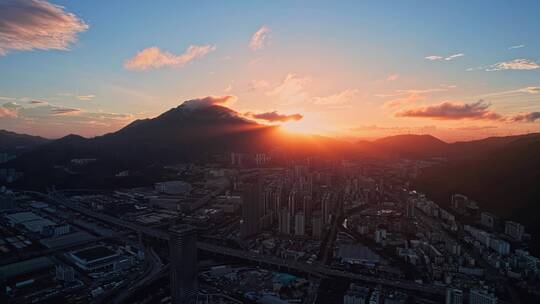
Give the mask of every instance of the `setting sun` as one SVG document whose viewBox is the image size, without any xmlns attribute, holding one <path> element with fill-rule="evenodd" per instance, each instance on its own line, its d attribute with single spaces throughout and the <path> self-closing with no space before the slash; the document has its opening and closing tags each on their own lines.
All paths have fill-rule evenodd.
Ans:
<svg viewBox="0 0 540 304">
<path fill-rule="evenodd" d="M 303 118 L 302 120 L 285 122 L 280 125 L 280 128 L 285 131 L 290 133 L 305 134 L 317 134 L 321 135 L 324 132 L 317 123 L 317 122 L 308 116 Z"/>
</svg>

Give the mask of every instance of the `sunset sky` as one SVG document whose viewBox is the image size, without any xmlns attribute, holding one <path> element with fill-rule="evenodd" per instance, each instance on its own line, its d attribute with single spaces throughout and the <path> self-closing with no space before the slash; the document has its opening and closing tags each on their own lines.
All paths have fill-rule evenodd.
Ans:
<svg viewBox="0 0 540 304">
<path fill-rule="evenodd" d="M 540 1 L 369 1 L 189 1 L 49 1 L 0 0 L 0 129 L 55 138 L 71 133 L 93 136 L 117 130 L 135 119 L 154 117 L 184 101 L 207 96 L 229 96 L 227 106 L 261 122 L 290 120 L 285 123 L 288 129 L 345 138 L 373 138 L 404 133 L 431 134 L 448 141 L 540 131 Z"/>
</svg>

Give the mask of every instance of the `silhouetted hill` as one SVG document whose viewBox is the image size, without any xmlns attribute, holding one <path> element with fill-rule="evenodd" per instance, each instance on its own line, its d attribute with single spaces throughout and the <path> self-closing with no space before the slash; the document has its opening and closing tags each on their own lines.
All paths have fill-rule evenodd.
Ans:
<svg viewBox="0 0 540 304">
<path fill-rule="evenodd" d="M 49 140 L 38 136 L 34 136 L 12 132 L 5 130 L 0 130 L 0 152 L 10 151 L 14 152 L 17 150 L 25 150 L 33 148 L 37 146 L 45 143 L 49 141 Z"/>
<path fill-rule="evenodd" d="M 540 134 L 529 134 L 527 135 L 495 138 L 463 143 L 455 143 L 451 145 L 453 156 L 447 164 L 426 169 L 420 176 L 417 182 L 418 188 L 443 203 L 448 203 L 452 193 L 463 193 L 478 201 L 483 209 L 490 211 L 502 217 L 514 219 L 523 223 L 538 236 L 540 232 L 540 222 L 536 221 L 540 210 L 540 152 Z M 540 244 L 535 242 L 536 252 L 540 252 Z"/>
<path fill-rule="evenodd" d="M 372 151 L 372 153 L 409 158 L 421 158 L 442 156 L 446 156 L 449 152 L 449 144 L 446 143 L 437 138 L 430 135 L 397 135 L 395 136 L 391 136 L 378 139 L 367 144 L 364 142 L 359 144 L 365 147 L 369 146 L 367 149 Z"/>
</svg>

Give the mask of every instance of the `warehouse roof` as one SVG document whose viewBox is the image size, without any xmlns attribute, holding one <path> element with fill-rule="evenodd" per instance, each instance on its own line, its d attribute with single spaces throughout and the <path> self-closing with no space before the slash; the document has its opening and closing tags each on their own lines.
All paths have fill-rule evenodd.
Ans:
<svg viewBox="0 0 540 304">
<path fill-rule="evenodd" d="M 46 257 L 40 257 L 32 259 L 10 264 L 0 267 L 0 277 L 7 279 L 18 276 L 41 270 L 52 267 L 54 264 L 50 258 Z"/>
</svg>

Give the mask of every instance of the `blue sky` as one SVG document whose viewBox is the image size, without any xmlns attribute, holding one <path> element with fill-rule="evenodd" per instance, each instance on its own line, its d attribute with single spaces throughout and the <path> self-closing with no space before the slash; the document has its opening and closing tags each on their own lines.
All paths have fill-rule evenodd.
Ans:
<svg viewBox="0 0 540 304">
<path fill-rule="evenodd" d="M 540 109 L 540 58 L 540 20 L 537 16 L 540 6 L 539 1 L 523 1 L 518 4 L 508 1 L 332 1 L 138 1 L 56 1 L 44 2 L 24 1 L 29 14 L 40 9 L 50 9 L 61 16 L 71 14 L 76 19 L 40 21 L 70 25 L 85 24 L 86 29 L 73 32 L 64 48 L 43 46 L 35 47 L 34 37 L 15 37 L 16 41 L 0 41 L 0 50 L 6 50 L 0 60 L 0 102 L 17 103 L 5 105 L 7 115 L 0 117 L 0 128 L 54 137 L 72 133 L 94 136 L 117 129 L 135 119 L 154 116 L 189 99 L 207 96 L 234 95 L 236 101 L 229 106 L 241 113 L 277 111 L 286 114 L 302 113 L 304 119 L 287 123 L 298 131 L 312 132 L 344 137 L 375 137 L 404 132 L 429 132 L 448 140 L 539 131 L 536 115 Z M 168 53 L 172 55 L 160 67 L 126 68 L 126 62 L 150 47 L 158 47 L 159 54 L 137 59 L 156 60 Z M 179 58 L 191 46 L 210 47 L 189 60 Z M 261 28 L 267 28 L 259 49 L 250 48 L 250 41 Z M 19 22 L 30 29 L 35 25 L 11 13 L 9 22 Z M 9 0 L 0 0 L 5 12 L 18 7 Z M 44 102 L 27 105 L 34 98 Z M 57 108 L 78 110 L 56 112 Z M 0 24 L 0 32 L 10 30 Z M 428 56 L 438 56 L 436 60 L 428 60 Z"/>
</svg>

